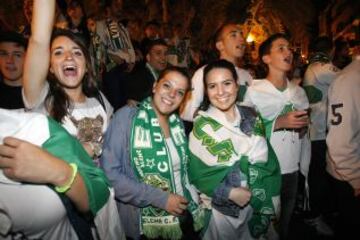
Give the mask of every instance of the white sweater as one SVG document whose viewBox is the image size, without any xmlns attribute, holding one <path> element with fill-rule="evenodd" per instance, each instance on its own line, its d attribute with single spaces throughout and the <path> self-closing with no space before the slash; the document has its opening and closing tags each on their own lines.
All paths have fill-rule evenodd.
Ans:
<svg viewBox="0 0 360 240">
<path fill-rule="evenodd" d="M 329 89 L 328 120 L 328 126 L 329 130 L 326 140 L 328 148 L 327 165 L 328 172 L 337 179 L 349 182 L 355 190 L 360 188 L 360 55 L 355 60 L 341 72 L 331 85 Z"/>
</svg>

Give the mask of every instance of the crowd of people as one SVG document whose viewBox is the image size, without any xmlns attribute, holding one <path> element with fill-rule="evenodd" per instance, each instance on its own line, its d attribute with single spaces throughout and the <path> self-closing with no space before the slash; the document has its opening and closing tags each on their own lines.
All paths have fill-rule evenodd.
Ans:
<svg viewBox="0 0 360 240">
<path fill-rule="evenodd" d="M 352 47 L 352 62 L 348 44 L 323 36 L 311 43 L 311 53 L 308 65 L 301 65 L 292 49 L 289 37 L 281 32 L 268 37 L 259 47 L 259 62 L 256 68 L 246 70 L 242 62 L 246 46 L 240 24 L 225 21 L 213 35 L 213 50 L 217 58 L 204 60 L 193 47 L 181 24 L 173 25 L 171 38 L 163 36 L 159 22 L 151 21 L 145 24 L 145 37 L 140 41 L 134 40 L 140 21 L 120 19 L 122 1 L 111 1 L 103 15 L 87 15 L 81 1 L 72 0 L 67 3 L 65 15 L 61 14 L 55 0 L 24 0 L 24 8 L 29 24 L 17 31 L 2 31 L 0 35 L 0 239 L 245 239 L 288 239 L 291 220 L 301 192 L 304 201 L 309 201 L 306 221 L 320 235 L 344 240 L 358 235 L 360 210 L 360 100 L 360 43 Z M 337 219 L 337 224 L 330 224 L 326 218 L 331 215 Z"/>
</svg>

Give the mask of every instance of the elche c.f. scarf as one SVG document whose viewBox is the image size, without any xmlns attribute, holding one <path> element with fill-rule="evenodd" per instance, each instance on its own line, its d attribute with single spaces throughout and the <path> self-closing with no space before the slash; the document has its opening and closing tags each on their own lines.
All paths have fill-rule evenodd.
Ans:
<svg viewBox="0 0 360 240">
<path fill-rule="evenodd" d="M 145 183 L 171 193 L 176 193 L 175 182 L 173 171 L 173 165 L 171 155 L 167 146 L 157 117 L 152 105 L 150 96 L 140 104 L 139 109 L 134 119 L 131 131 L 131 162 L 134 170 L 139 180 Z M 173 141 L 181 162 L 181 181 L 183 189 L 183 195 L 188 201 L 187 210 L 191 213 L 194 220 L 194 229 L 198 231 L 202 226 L 203 215 L 201 210 L 193 200 L 187 188 L 190 187 L 187 174 L 188 152 L 187 142 L 183 126 L 177 114 L 171 114 L 168 119 L 171 138 Z M 182 235 L 179 218 L 172 215 L 161 209 L 151 206 L 149 206 L 141 209 L 141 225 L 143 234 L 148 238 L 181 239 Z"/>
</svg>

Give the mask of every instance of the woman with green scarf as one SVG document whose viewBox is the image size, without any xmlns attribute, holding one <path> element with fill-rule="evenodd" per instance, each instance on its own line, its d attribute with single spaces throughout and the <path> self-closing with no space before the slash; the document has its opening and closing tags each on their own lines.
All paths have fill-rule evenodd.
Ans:
<svg viewBox="0 0 360 240">
<path fill-rule="evenodd" d="M 202 225 L 201 219 L 202 215 L 197 203 L 197 194 L 189 183 L 187 174 L 188 158 L 188 146 L 183 125 L 176 112 L 181 104 L 190 85 L 188 76 L 182 68 L 171 67 L 164 70 L 153 87 L 153 96 L 146 99 L 137 107 L 125 106 L 116 113 L 106 133 L 103 153 L 100 162 L 115 190 L 115 195 L 118 205 L 119 214 L 124 224 L 126 236 L 133 239 L 181 239 L 190 235 L 196 235 L 195 233 Z"/>
<path fill-rule="evenodd" d="M 237 82 L 237 75 L 233 64 L 225 60 L 218 60 L 207 65 L 204 70 L 205 97 L 201 108 L 194 122 L 194 126 L 189 138 L 190 159 L 189 170 L 189 179 L 201 193 L 200 197 L 203 204 L 208 210 L 206 215 L 207 225 L 203 232 L 203 239 L 252 239 L 260 237 L 267 232 L 271 219 L 275 214 L 279 200 L 280 180 L 280 173 L 277 158 L 266 140 L 264 127 L 259 117 L 252 108 L 236 105 L 237 94 L 239 89 Z"/>
</svg>

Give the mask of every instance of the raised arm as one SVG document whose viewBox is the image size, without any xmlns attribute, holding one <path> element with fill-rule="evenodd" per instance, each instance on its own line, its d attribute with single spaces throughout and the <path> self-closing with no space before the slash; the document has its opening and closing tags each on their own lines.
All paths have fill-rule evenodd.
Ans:
<svg viewBox="0 0 360 240">
<path fill-rule="evenodd" d="M 30 38 L 26 57 L 24 67 L 23 85 L 24 95 L 27 103 L 32 107 L 39 101 L 39 97 L 45 83 L 49 67 L 50 59 L 50 40 L 53 26 L 56 0 L 34 0 L 33 14 L 31 28 L 32 33 Z"/>
</svg>

